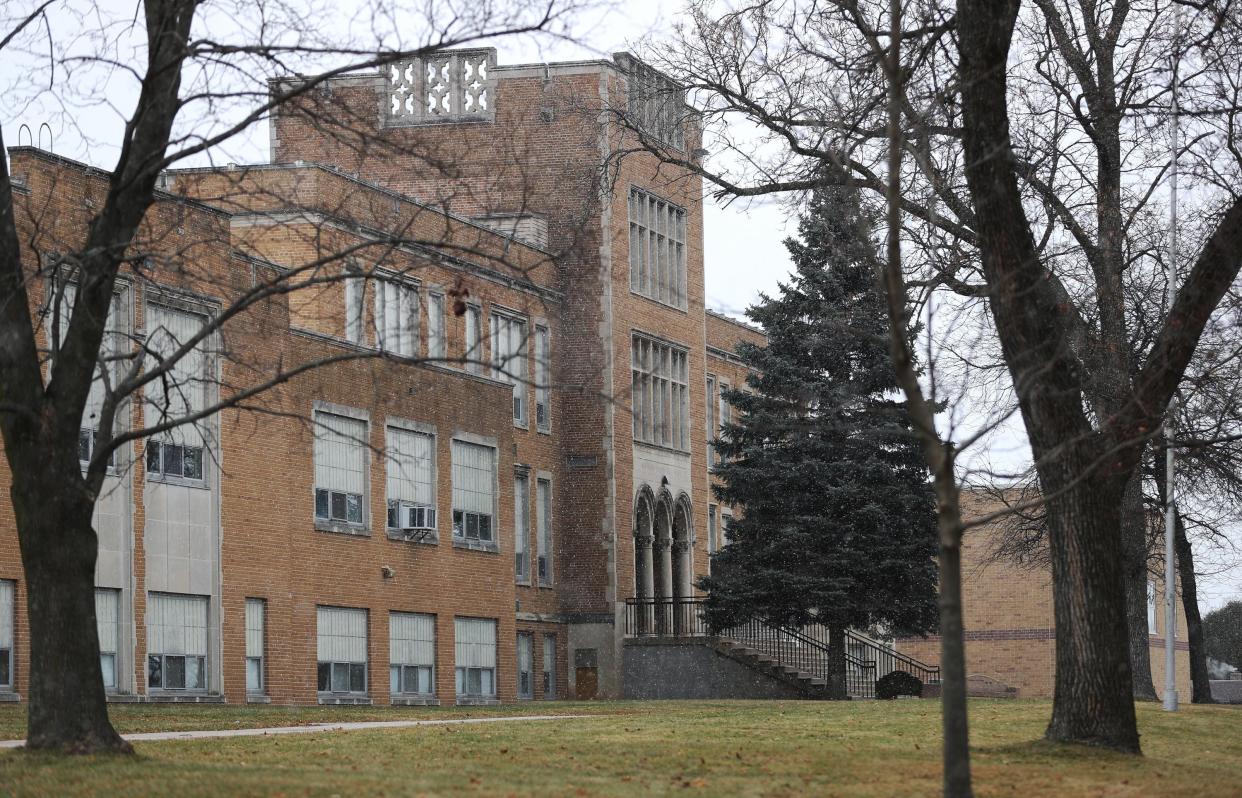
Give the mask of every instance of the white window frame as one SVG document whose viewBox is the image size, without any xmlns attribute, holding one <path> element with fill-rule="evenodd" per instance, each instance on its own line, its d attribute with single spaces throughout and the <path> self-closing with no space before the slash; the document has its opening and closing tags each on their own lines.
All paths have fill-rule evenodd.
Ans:
<svg viewBox="0 0 1242 798">
<path fill-rule="evenodd" d="M 467 303 L 464 314 L 464 327 L 463 358 L 468 372 L 476 374 L 482 374 L 486 356 L 484 349 L 485 332 L 483 328 L 483 322 L 484 318 L 481 306 Z"/>
<path fill-rule="evenodd" d="M 246 690 L 248 696 L 265 696 L 267 687 L 266 670 L 266 599 L 247 597 L 244 605 L 245 619 L 245 656 Z M 258 679 L 252 680 L 252 674 Z"/>
<path fill-rule="evenodd" d="M 100 647 L 100 664 L 105 689 L 108 693 L 118 691 L 121 672 L 120 642 L 121 638 L 121 591 L 117 589 L 96 587 L 95 596 L 97 631 Z"/>
<path fill-rule="evenodd" d="M 211 619 L 211 597 L 204 595 L 168 593 L 152 591 L 148 593 L 148 611 L 147 686 L 149 691 L 155 693 L 178 693 L 203 694 L 208 692 L 210 681 Z M 192 629 L 201 629 L 204 642 L 201 652 L 166 650 L 159 650 L 169 646 L 156 646 L 153 636 L 167 624 L 157 623 L 154 613 L 158 605 L 158 600 L 166 598 L 190 606 L 202 605 L 202 627 L 186 623 L 181 633 L 184 638 L 189 638 Z M 182 686 L 170 685 L 168 677 L 171 663 L 178 659 L 182 661 Z M 197 669 L 200 679 L 196 685 L 190 686 L 189 676 L 191 660 L 197 660 Z M 153 664 L 159 659 L 159 684 L 154 684 Z M 170 647 L 188 649 L 193 646 L 187 645 Z"/>
<path fill-rule="evenodd" d="M 459 703 L 486 702 L 494 701 L 497 697 L 498 623 L 497 619 L 458 616 L 454 618 L 455 666 L 456 695 Z M 487 634 L 480 634 L 486 625 L 490 625 L 490 653 L 486 650 L 488 645 L 486 641 L 469 640 L 464 638 L 487 637 Z M 479 690 L 471 690 L 471 683 L 477 677 Z M 467 660 L 482 660 L 484 664 L 475 664 Z M 486 663 L 490 660 L 490 668 Z"/>
<path fill-rule="evenodd" d="M 513 421 L 515 426 L 525 428 L 529 426 L 528 394 L 529 386 L 527 362 L 530 351 L 528 330 L 530 326 L 524 317 L 493 309 L 491 320 L 491 336 L 492 376 L 496 380 L 513 385 Z M 517 351 L 513 351 L 516 340 Z"/>
<path fill-rule="evenodd" d="M 313 477 L 313 519 L 317 529 L 355 533 L 363 532 L 368 528 L 369 500 L 369 460 L 368 456 L 370 429 L 368 416 L 363 412 L 323 402 L 316 402 L 313 408 L 313 456 L 312 461 Z M 328 480 L 334 484 L 320 485 L 320 461 L 327 458 L 328 450 L 319 448 L 337 443 L 356 448 L 356 456 L 361 460 L 356 469 L 360 480 L 361 491 L 355 492 L 340 488 L 335 480 Z M 360 425 L 361 433 L 355 438 L 328 425 L 335 423 L 331 419 L 345 421 L 344 428 Z M 350 519 L 350 497 L 356 501 L 358 513 Z M 336 514 L 337 496 L 341 497 L 343 510 L 339 519 Z"/>
<path fill-rule="evenodd" d="M 367 609 L 326 605 L 316 605 L 317 691 L 320 697 L 363 696 L 369 695 L 369 613 Z M 326 612 L 331 613 L 339 612 L 356 621 L 361 618 L 363 631 L 361 649 L 362 657 L 350 656 L 340 656 L 324 652 L 325 647 L 332 647 L 332 641 L 325 641 L 322 627 Z M 337 675 L 343 665 L 345 669 L 345 689 L 338 689 Z M 362 689 L 354 688 L 354 675 L 362 674 Z M 332 638 L 358 639 L 356 635 L 331 634 Z M 328 667 L 328 688 L 323 688 L 324 666 Z"/>
<path fill-rule="evenodd" d="M 542 673 L 542 696 L 544 700 L 554 700 L 558 697 L 556 680 L 557 640 L 557 634 L 543 634 Z"/>
<path fill-rule="evenodd" d="M 344 304 L 344 339 L 352 343 L 361 346 L 366 346 L 364 321 L 365 309 L 366 279 L 347 268 L 343 282 Z"/>
<path fill-rule="evenodd" d="M 708 503 L 708 531 L 707 535 L 708 541 L 708 550 L 709 556 L 716 553 L 720 550 L 719 528 L 717 521 L 717 504 Z M 710 569 L 710 558 L 708 562 Z"/>
<path fill-rule="evenodd" d="M 389 660 L 390 696 L 398 698 L 403 697 L 418 697 L 425 698 L 434 697 L 436 690 L 435 650 L 436 646 L 436 616 L 424 613 L 412 613 L 392 611 L 389 615 L 389 629 L 390 651 Z M 405 638 L 396 636 L 397 621 L 408 619 L 415 623 L 429 624 L 431 633 L 430 640 L 417 638 Z M 421 658 L 401 655 L 400 651 L 418 647 L 417 643 L 430 644 L 431 655 L 428 661 L 413 661 Z M 416 686 L 416 690 L 406 690 L 407 679 L 412 674 Z M 427 689 L 418 689 L 424 682 Z"/>
<path fill-rule="evenodd" d="M 437 464 L 436 435 L 434 427 L 391 417 L 387 421 L 385 432 L 386 482 L 386 528 L 391 535 L 404 536 L 404 525 L 412 508 L 430 527 L 420 528 L 413 539 L 422 542 L 434 543 L 438 541 L 437 482 Z M 425 479 L 418 479 L 418 462 L 413 464 L 413 475 L 408 475 L 402 461 L 406 459 L 406 452 L 394 453 L 394 447 L 399 438 L 394 439 L 394 433 L 398 436 L 408 435 L 423 439 L 428 451 Z M 393 495 L 393 482 L 403 482 L 411 484 L 411 493 L 423 493 L 422 497 L 409 499 Z M 394 519 L 399 523 L 394 526 Z"/>
<path fill-rule="evenodd" d="M 0 692 L 9 693 L 14 691 L 16 667 L 16 582 L 12 580 L 0 580 Z"/>
<path fill-rule="evenodd" d="M 442 359 L 446 358 L 446 337 L 445 296 L 442 292 L 430 291 L 428 293 L 427 354 L 429 358 Z"/>
<path fill-rule="evenodd" d="M 417 285 L 393 277 L 376 279 L 374 295 L 374 330 L 376 345 L 378 349 L 405 357 L 416 357 L 419 353 L 420 304 Z"/>
<path fill-rule="evenodd" d="M 497 505 L 499 493 L 497 480 L 499 453 L 494 442 L 457 435 L 452 439 L 450 448 L 452 481 L 452 525 L 454 546 L 477 549 L 493 552 L 499 551 L 499 538 Z M 468 476 L 467 472 L 480 470 L 461 461 L 460 455 L 470 451 L 470 447 L 490 451 L 490 515 L 479 508 L 463 506 L 464 493 L 477 494 L 482 492 L 459 484 L 464 477 Z M 484 516 L 489 535 L 483 536 Z M 470 534 L 473 526 L 475 534 Z"/>
<path fill-rule="evenodd" d="M 631 185 L 628 200 L 630 287 L 632 293 L 683 311 L 687 309 L 687 214 L 685 209 L 641 188 Z"/>
<path fill-rule="evenodd" d="M 531 496 L 529 471 L 523 469 L 515 471 L 514 482 L 514 501 L 515 505 L 514 524 L 515 582 L 521 585 L 531 585 L 530 530 L 530 516 Z"/>
<path fill-rule="evenodd" d="M 1147 584 L 1147 622 L 1149 634 L 1158 634 L 1157 626 L 1159 617 L 1156 585 L 1154 581 L 1148 579 Z"/>
<path fill-rule="evenodd" d="M 539 587 L 552 587 L 554 580 L 554 547 L 552 523 L 553 496 L 551 475 L 541 471 L 536 481 L 536 522 L 538 530 L 537 574 Z"/>
<path fill-rule="evenodd" d="M 551 373 L 550 330 L 547 325 L 535 324 L 535 412 L 536 428 L 538 432 L 550 433 L 552 424 L 551 415 Z"/>
<path fill-rule="evenodd" d="M 146 480 L 195 487 L 207 487 L 210 430 L 205 419 L 191 424 L 185 424 L 144 440 L 144 467 Z M 207 349 L 208 339 L 204 339 L 171 367 L 169 378 L 154 379 L 144 387 L 144 423 L 149 426 L 161 423 L 163 416 L 156 406 L 167 405 L 169 410 L 168 419 L 175 419 L 200 410 L 211 402 L 209 392 L 215 384 L 215 364 Z M 158 313 L 180 314 L 200 318 L 199 327 L 212 323 L 206 308 L 190 306 L 174 297 L 157 294 L 146 298 L 144 313 L 146 333 L 145 346 L 156 346 L 155 334 L 172 335 L 164 324 L 154 324 Z M 155 391 L 162 393 L 167 384 L 178 394 L 173 402 L 166 398 L 154 399 L 150 394 Z M 197 358 L 202 362 L 199 374 L 191 374 L 185 368 Z M 173 345 L 179 348 L 188 337 L 198 333 L 195 329 L 183 338 L 174 338 Z M 149 368 L 157 363 L 149 354 L 146 359 Z M 187 468 L 194 461 L 197 467 Z"/>
<path fill-rule="evenodd" d="M 534 700 L 534 634 L 526 631 L 518 631 L 515 653 L 517 673 L 517 700 Z"/>
<path fill-rule="evenodd" d="M 714 442 L 718 431 L 716 425 L 716 394 L 717 378 L 712 374 L 708 374 L 706 378 L 706 392 L 705 411 L 706 421 L 705 425 L 707 462 L 709 470 L 716 464 L 716 455 Z"/>
<path fill-rule="evenodd" d="M 681 346 L 634 331 L 632 337 L 631 354 L 632 388 L 631 403 L 634 440 L 644 443 L 683 452 L 689 452 L 688 350 Z"/>
</svg>

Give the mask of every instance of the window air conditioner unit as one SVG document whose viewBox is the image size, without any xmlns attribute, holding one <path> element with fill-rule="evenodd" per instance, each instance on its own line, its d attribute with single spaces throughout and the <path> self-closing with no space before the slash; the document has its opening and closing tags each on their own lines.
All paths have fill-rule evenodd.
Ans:
<svg viewBox="0 0 1242 798">
<path fill-rule="evenodd" d="M 436 528 L 436 512 L 435 508 L 423 505 L 402 504 L 402 531 L 409 537 L 422 537 Z"/>
</svg>

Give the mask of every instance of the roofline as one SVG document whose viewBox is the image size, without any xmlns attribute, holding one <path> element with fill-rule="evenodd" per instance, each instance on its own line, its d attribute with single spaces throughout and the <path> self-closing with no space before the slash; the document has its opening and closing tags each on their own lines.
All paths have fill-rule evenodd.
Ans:
<svg viewBox="0 0 1242 798">
<path fill-rule="evenodd" d="M 739 320 L 715 310 L 707 308 L 706 314 L 715 318 L 725 321 L 748 331 L 760 335 L 767 341 L 767 334 L 761 328 L 746 322 Z"/>
<path fill-rule="evenodd" d="M 552 257 L 553 253 L 544 248 L 512 235 L 506 235 L 471 219 L 365 179 L 329 164 L 309 161 L 297 161 L 290 163 L 266 163 L 200 167 L 187 167 L 165 170 L 164 174 L 184 175 L 189 174 L 216 174 L 236 171 L 283 170 L 319 170 L 366 188 L 393 199 L 408 203 L 416 207 L 474 228 L 502 241 L 510 242 L 539 254 Z M 231 215 L 245 215 L 250 212 L 225 212 Z"/>
<path fill-rule="evenodd" d="M 79 171 L 98 179 L 110 179 L 112 172 L 30 145 L 20 145 L 6 148 L 10 158 L 15 154 L 31 155 L 42 160 L 59 164 Z M 174 202 L 227 218 L 232 216 L 231 212 L 197 199 L 155 187 L 154 194 L 158 199 Z"/>
</svg>

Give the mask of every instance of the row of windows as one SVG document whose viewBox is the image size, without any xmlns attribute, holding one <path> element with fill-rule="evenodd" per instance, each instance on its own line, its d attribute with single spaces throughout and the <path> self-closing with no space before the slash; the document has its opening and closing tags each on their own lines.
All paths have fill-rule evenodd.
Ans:
<svg viewBox="0 0 1242 798">
<path fill-rule="evenodd" d="M 706 378 L 706 397 L 705 402 L 706 414 L 707 462 L 709 468 L 720 463 L 720 457 L 715 447 L 714 442 L 722 428 L 731 422 L 731 406 L 724 397 L 724 392 L 728 389 L 728 385 L 722 381 L 718 382 L 716 376 L 708 374 Z"/>
<path fill-rule="evenodd" d="M 207 691 L 209 597 L 151 592 L 149 596 L 148 625 L 147 688 L 159 691 Z M 368 694 L 368 610 L 319 605 L 316 612 L 317 690 L 324 694 Z M 389 687 L 391 695 L 430 696 L 435 694 L 436 616 L 422 613 L 389 612 Z M 454 618 L 456 694 L 464 698 L 496 698 L 496 623 L 495 619 Z M 118 690 L 118 645 L 120 634 L 120 590 L 96 589 L 96 609 L 102 675 L 106 689 Z M 266 601 L 249 597 L 245 603 L 245 650 L 246 690 L 252 695 L 266 692 L 265 641 Z M 14 582 L 0 580 L 0 688 L 11 690 L 13 685 L 13 618 Z M 517 641 L 518 697 L 532 699 L 533 633 L 519 633 Z M 556 636 L 548 633 L 543 640 L 543 697 L 556 698 Z"/>
<path fill-rule="evenodd" d="M 419 356 L 421 307 L 418 287 L 402 281 L 354 277 L 345 279 L 345 337 L 353 343 L 367 344 L 367 336 L 364 328 L 366 285 L 374 283 L 374 342 L 378 349 L 409 357 Z M 513 418 L 516 426 L 529 426 L 528 393 L 532 382 L 527 367 L 532 341 L 527 320 L 517 315 L 497 311 L 491 314 L 490 361 L 485 357 L 483 313 L 478 305 L 467 305 L 464 312 L 465 337 L 463 355 L 468 372 L 482 374 L 487 363 L 493 378 L 513 385 Z M 535 361 L 534 386 L 536 428 L 547 433 L 551 427 L 550 358 L 550 334 L 547 326 L 535 325 L 533 344 Z M 430 291 L 427 296 L 427 358 L 442 359 L 447 358 L 445 307 L 445 294 Z"/>
<path fill-rule="evenodd" d="M 367 524 L 367 420 L 317 409 L 314 419 L 315 518 L 319 522 L 361 529 Z M 387 528 L 394 533 L 434 540 L 437 533 L 435 498 L 435 437 L 430 433 L 389 424 L 385 429 Z M 451 443 L 452 505 L 452 535 L 455 543 L 495 551 L 499 549 L 496 519 L 497 475 L 497 453 L 494 447 L 454 438 Z M 530 583 L 530 476 L 523 469 L 515 473 L 514 551 L 517 582 Z M 535 509 L 538 552 L 536 563 L 539 585 L 552 584 L 552 487 L 550 479 L 539 477 L 535 486 Z"/>
</svg>

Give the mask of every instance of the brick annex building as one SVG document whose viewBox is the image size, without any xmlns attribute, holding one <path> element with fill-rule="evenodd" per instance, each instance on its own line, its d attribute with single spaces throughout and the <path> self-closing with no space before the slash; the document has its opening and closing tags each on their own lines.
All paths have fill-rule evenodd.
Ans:
<svg viewBox="0 0 1242 798">
<path fill-rule="evenodd" d="M 720 390 L 746 376 L 732 352 L 740 339 L 762 341 L 760 333 L 705 310 L 701 181 L 637 151 L 615 121 L 621 112 L 693 159 L 699 132 L 679 102 L 654 101 L 641 90 L 664 79 L 631 59 L 513 66 L 497 64 L 494 50 L 449 52 L 370 74 L 332 78 L 271 122 L 271 163 L 170 171 L 144 227 L 144 268 L 122 273 L 110 323 L 116 341 L 142 341 L 152 351 L 175 346 L 266 276 L 322 260 L 335 278 L 270 297 L 180 361 L 176 374 L 190 389 L 165 396 L 157 383 L 128 405 L 120 428 L 140 428 L 153 403 L 190 412 L 289 363 L 337 359 L 254 400 L 260 411 L 224 410 L 205 422 L 129 443 L 118 452 L 97 506 L 97 609 L 105 683 L 114 700 L 310 703 L 466 703 L 620 695 L 624 602 L 634 596 L 690 597 L 728 514 L 710 499 L 709 445 L 722 412 Z M 30 147 L 9 150 L 22 237 L 41 258 L 72 250 L 108 188 L 106 173 Z M 19 700 L 28 681 L 25 593 L 6 470 L 0 467 L 0 700 Z M 344 356 L 377 350 L 436 361 L 413 365 Z M 52 286 L 32 281 L 32 313 L 45 312 Z M 90 459 L 91 428 L 85 420 L 82 457 Z"/>
</svg>

